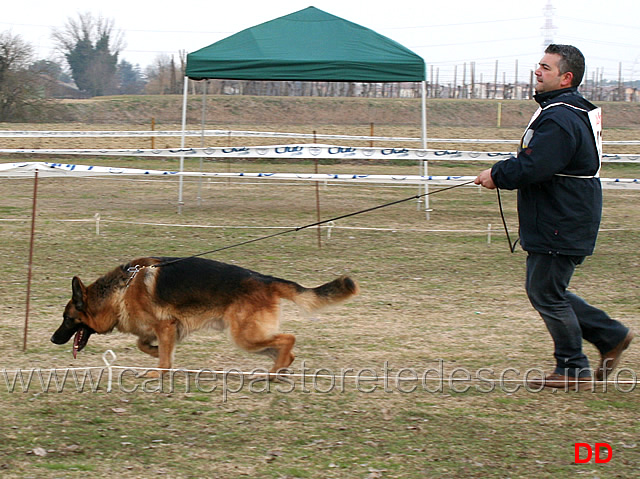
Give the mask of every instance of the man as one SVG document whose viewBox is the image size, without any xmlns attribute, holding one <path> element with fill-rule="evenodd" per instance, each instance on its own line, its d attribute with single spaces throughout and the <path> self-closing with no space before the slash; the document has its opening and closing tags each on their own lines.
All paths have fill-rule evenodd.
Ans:
<svg viewBox="0 0 640 479">
<path fill-rule="evenodd" d="M 582 338 L 596 345 L 602 357 L 594 378 L 604 380 L 618 364 L 622 353 L 632 341 L 634 332 L 566 289 L 577 265 L 593 252 L 601 218 L 602 196 L 599 174 L 601 154 L 601 111 L 581 96 L 577 89 L 584 75 L 585 64 L 583 54 L 573 46 L 552 44 L 547 47 L 536 71 L 535 101 L 541 106 L 533 116 L 525 132 L 516 156 L 499 162 L 477 176 L 475 183 L 490 189 L 517 189 L 521 245 L 528 254 L 525 288 L 531 304 L 538 311 L 554 341 L 556 369 L 538 381 L 529 381 L 529 386 L 584 390 L 593 390 L 592 371 L 582 348 Z"/>
</svg>

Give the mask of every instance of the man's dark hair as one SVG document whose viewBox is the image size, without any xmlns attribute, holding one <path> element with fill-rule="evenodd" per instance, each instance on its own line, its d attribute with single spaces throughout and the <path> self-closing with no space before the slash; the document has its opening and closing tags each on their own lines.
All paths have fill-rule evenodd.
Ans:
<svg viewBox="0 0 640 479">
<path fill-rule="evenodd" d="M 561 74 L 569 72 L 573 72 L 573 79 L 571 85 L 573 87 L 579 86 L 583 79 L 585 68 L 585 60 L 584 56 L 579 49 L 571 45 L 553 44 L 549 44 L 545 50 L 545 53 L 550 54 L 557 54 L 561 56 L 558 66 Z"/>
</svg>

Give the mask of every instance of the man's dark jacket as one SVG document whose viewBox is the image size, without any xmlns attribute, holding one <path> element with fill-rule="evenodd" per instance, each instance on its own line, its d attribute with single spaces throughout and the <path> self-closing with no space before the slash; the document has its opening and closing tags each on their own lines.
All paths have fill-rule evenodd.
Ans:
<svg viewBox="0 0 640 479">
<path fill-rule="evenodd" d="M 529 126 L 523 137 L 517 156 L 496 163 L 491 170 L 492 179 L 499 189 L 518 189 L 518 211 L 522 249 L 530 252 L 582 256 L 591 255 L 594 250 L 602 212 L 602 192 L 599 178 L 593 176 L 599 173 L 600 162 L 595 140 L 587 114 L 565 105 L 548 106 L 557 103 L 564 103 L 589 111 L 597 108 L 581 96 L 575 87 L 540 94 L 533 97 L 542 109 L 540 114 Z"/>
</svg>

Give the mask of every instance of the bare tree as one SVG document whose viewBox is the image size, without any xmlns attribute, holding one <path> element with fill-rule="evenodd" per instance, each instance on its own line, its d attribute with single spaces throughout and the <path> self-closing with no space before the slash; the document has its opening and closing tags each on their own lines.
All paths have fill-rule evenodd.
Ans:
<svg viewBox="0 0 640 479">
<path fill-rule="evenodd" d="M 148 81 L 145 87 L 145 93 L 150 94 L 174 94 L 181 93 L 181 89 L 183 84 L 183 61 L 181 56 L 180 60 L 181 64 L 178 68 L 173 57 L 164 54 L 157 56 L 153 64 L 148 67 L 145 71 Z"/>
<path fill-rule="evenodd" d="M 8 32 L 2 32 L 0 36 L 0 121 L 8 121 L 24 114 L 25 108 L 34 103 L 38 96 L 37 75 L 28 69 L 32 58 L 33 48 L 18 35 L 13 35 Z"/>
</svg>

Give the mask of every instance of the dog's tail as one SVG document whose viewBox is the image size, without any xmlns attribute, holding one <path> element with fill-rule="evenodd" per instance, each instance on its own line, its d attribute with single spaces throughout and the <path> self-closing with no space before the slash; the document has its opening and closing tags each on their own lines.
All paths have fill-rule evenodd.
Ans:
<svg viewBox="0 0 640 479">
<path fill-rule="evenodd" d="M 359 293 L 359 287 L 356 281 L 347 276 L 341 276 L 329 282 L 314 288 L 306 288 L 295 283 L 280 283 L 281 297 L 292 301 L 302 309 L 307 312 L 312 312 L 329 306 L 338 304 Z"/>
</svg>

